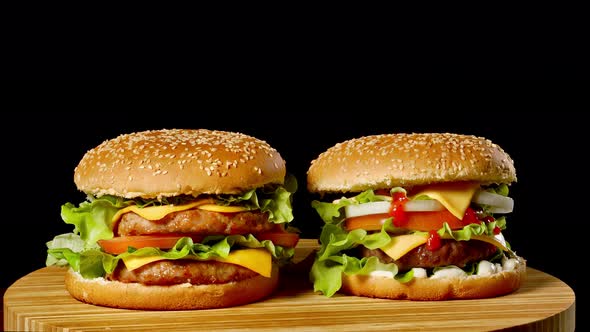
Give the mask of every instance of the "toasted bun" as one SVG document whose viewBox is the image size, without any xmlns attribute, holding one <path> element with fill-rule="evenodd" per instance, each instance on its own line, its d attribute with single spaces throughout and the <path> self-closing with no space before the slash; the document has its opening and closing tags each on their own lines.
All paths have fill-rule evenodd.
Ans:
<svg viewBox="0 0 590 332">
<path fill-rule="evenodd" d="M 521 263 L 514 271 L 505 271 L 488 276 L 475 276 L 451 278 L 415 278 L 407 283 L 401 283 L 392 278 L 354 275 L 350 276 L 343 274 L 341 291 L 351 295 L 388 299 L 433 300 L 466 299 L 488 298 L 507 294 L 519 289 L 526 279 L 526 262 Z"/>
<path fill-rule="evenodd" d="M 196 285 L 185 284 L 169 286 L 148 286 L 137 283 L 125 283 L 117 281 L 108 281 L 103 278 L 85 279 L 77 272 L 70 269 L 66 272 L 65 279 L 66 288 L 73 297 L 83 302 L 96 305 L 120 308 L 148 310 L 180 310 L 222 308 L 252 303 L 268 296 L 278 287 L 279 269 L 275 265 L 270 279 L 259 275 L 255 277 L 236 282 L 222 284 Z"/>
<path fill-rule="evenodd" d="M 412 134 L 390 134 L 366 136 L 339 143 L 319 155 L 317 159 L 313 160 L 307 174 L 307 187 L 310 192 L 352 192 L 370 189 L 381 189 L 399 186 L 403 187 L 433 183 L 463 181 L 476 181 L 483 184 L 500 183 L 510 183 L 517 180 L 513 160 L 499 146 L 484 138 L 475 136 L 446 133 L 414 133 Z"/>
<path fill-rule="evenodd" d="M 174 129 L 165 129 L 125 134 L 113 139 L 105 141 L 85 154 L 75 170 L 74 180 L 79 190 L 97 196 L 108 194 L 127 198 L 142 197 L 146 198 L 174 196 L 184 194 L 196 196 L 200 194 L 235 194 L 271 183 L 283 183 L 286 171 L 285 162 L 277 151 L 264 141 L 241 133 L 199 129 L 192 130 Z"/>
</svg>

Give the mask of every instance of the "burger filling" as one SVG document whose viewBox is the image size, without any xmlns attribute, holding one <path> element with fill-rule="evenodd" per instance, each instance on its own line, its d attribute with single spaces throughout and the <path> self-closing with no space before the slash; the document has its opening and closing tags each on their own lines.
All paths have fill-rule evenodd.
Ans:
<svg viewBox="0 0 590 332">
<path fill-rule="evenodd" d="M 173 212 L 158 220 L 149 220 L 132 211 L 122 215 L 115 232 L 118 236 L 125 237 L 131 236 L 172 234 L 179 237 L 188 236 L 194 238 L 195 236 L 218 235 L 255 234 L 267 232 L 277 229 L 277 225 L 269 221 L 268 214 L 257 211 L 250 211 L 231 213 L 224 213 L 204 210 L 196 208 L 188 210 Z M 198 284 L 218 284 L 247 279 L 258 275 L 258 273 L 242 266 L 234 264 L 214 261 L 200 261 L 179 259 L 174 261 L 166 260 L 149 263 L 133 270 L 129 270 L 123 261 L 119 262 L 114 271 L 106 275 L 107 280 L 115 280 L 128 283 L 141 283 L 147 285 L 167 285 L 187 283 Z"/>
<path fill-rule="evenodd" d="M 488 243 L 479 241 L 464 241 L 444 240 L 439 249 L 433 251 L 428 249 L 426 245 L 422 245 L 412 250 L 400 258 L 396 260 L 389 256 L 380 249 L 369 249 L 363 246 L 358 246 L 360 257 L 369 257 L 374 256 L 384 263 L 394 263 L 400 272 L 406 272 L 414 268 L 424 268 L 429 269 L 451 265 L 461 268 L 465 268 L 468 264 L 484 260 L 490 260 L 497 254 L 498 248 Z"/>
<path fill-rule="evenodd" d="M 259 275 L 259 274 L 247 268 L 238 265 L 213 261 L 176 260 L 176 261 L 164 260 L 148 264 L 131 271 L 124 264 L 120 263 L 114 271 L 105 277 L 109 280 L 115 280 L 127 283 L 139 283 L 147 285 L 162 285 L 162 286 L 186 283 L 197 284 L 221 284 L 231 282 L 235 282 L 251 278 Z"/>
<path fill-rule="evenodd" d="M 313 264 L 311 274 L 315 289 L 330 297 L 340 288 L 342 274 L 353 275 L 375 275 L 391 277 L 401 282 L 408 282 L 417 277 L 442 277 L 480 275 L 499 272 L 505 269 L 513 269 L 519 264 L 519 257 L 511 250 L 502 233 L 506 228 L 505 214 L 512 211 L 513 201 L 508 195 L 508 186 L 504 184 L 483 186 L 474 182 L 456 182 L 435 184 L 409 188 L 396 187 L 389 190 L 368 190 L 351 197 L 340 197 L 327 202 L 313 201 L 312 205 L 325 222 L 320 237 L 320 249 Z"/>
<path fill-rule="evenodd" d="M 223 213 L 204 210 L 196 208 L 188 210 L 170 213 L 163 218 L 158 220 L 148 220 L 133 212 L 128 212 L 122 216 L 115 233 L 121 236 L 125 236 L 174 233 L 179 234 L 218 235 L 222 234 L 227 235 L 238 234 L 259 233 L 272 230 L 277 225 L 269 221 L 267 213 L 262 213 L 259 211 L 251 211 L 232 213 Z"/>
<path fill-rule="evenodd" d="M 75 226 L 74 232 L 59 235 L 47 243 L 48 250 L 47 265 L 68 265 L 85 278 L 101 277 L 111 280 L 149 285 L 196 284 L 212 284 L 243 280 L 257 276 L 271 277 L 273 266 L 287 264 L 293 256 L 299 237 L 297 230 L 287 226 L 293 219 L 290 196 L 297 190 L 296 178 L 288 174 L 283 185 L 272 184 L 237 195 L 213 195 L 166 197 L 158 199 L 128 199 L 112 196 L 90 197 L 78 206 L 68 203 L 62 205 L 62 220 Z"/>
</svg>

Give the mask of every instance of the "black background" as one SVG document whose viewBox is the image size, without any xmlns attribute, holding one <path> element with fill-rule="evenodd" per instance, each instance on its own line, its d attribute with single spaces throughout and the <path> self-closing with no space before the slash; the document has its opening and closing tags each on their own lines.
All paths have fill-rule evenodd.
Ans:
<svg viewBox="0 0 590 332">
<path fill-rule="evenodd" d="M 515 211 L 509 216 L 505 236 L 517 253 L 527 259 L 529 266 L 553 275 L 573 288 L 577 296 L 577 312 L 581 312 L 586 300 L 579 295 L 587 291 L 586 275 L 581 270 L 587 268 L 588 218 L 588 123 L 583 112 L 589 104 L 573 86 L 565 93 L 555 94 L 557 87 L 500 84 L 482 87 L 451 86 L 421 87 L 391 87 L 364 85 L 299 84 L 294 87 L 280 85 L 222 87 L 212 83 L 208 87 L 183 88 L 165 94 L 156 86 L 143 86 L 138 93 L 137 86 L 61 87 L 52 94 L 31 93 L 13 98 L 5 106 L 8 116 L 3 119 L 2 150 L 3 155 L 4 191 L 2 258 L 0 287 L 6 288 L 19 278 L 44 266 L 46 255 L 45 243 L 58 234 L 72 230 L 60 220 L 60 206 L 66 202 L 79 203 L 86 197 L 73 184 L 73 171 L 83 154 L 103 141 L 121 134 L 146 129 L 175 128 L 202 128 L 239 131 L 265 140 L 279 151 L 287 163 L 287 169 L 297 177 L 299 189 L 294 198 L 295 226 L 302 230 L 305 238 L 319 235 L 320 221 L 310 206 L 311 196 L 305 192 L 305 175 L 311 161 L 321 152 L 338 142 L 363 135 L 399 132 L 453 132 L 485 136 L 501 146 L 514 159 L 518 181 L 511 186 L 511 195 L 515 200 Z"/>
</svg>

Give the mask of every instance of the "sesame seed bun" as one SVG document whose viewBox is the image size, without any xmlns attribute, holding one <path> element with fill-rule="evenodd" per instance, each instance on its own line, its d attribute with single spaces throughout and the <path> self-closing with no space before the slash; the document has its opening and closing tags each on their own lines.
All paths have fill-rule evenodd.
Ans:
<svg viewBox="0 0 590 332">
<path fill-rule="evenodd" d="M 117 281 L 110 281 L 102 278 L 86 279 L 70 268 L 65 274 L 65 286 L 69 293 L 75 298 L 83 302 L 97 305 L 120 308 L 150 310 L 180 310 L 222 308 L 252 303 L 271 295 L 278 286 L 279 270 L 275 264 L 270 278 L 259 275 L 245 280 L 220 284 L 193 285 L 187 284 L 164 286 L 145 285 L 138 283 L 125 283 Z"/>
<path fill-rule="evenodd" d="M 322 153 L 312 162 L 307 174 L 307 187 L 310 192 L 324 193 L 333 192 L 354 192 L 372 189 L 384 189 L 399 186 L 403 187 L 433 183 L 463 181 L 474 181 L 484 184 L 516 182 L 516 175 L 513 161 L 505 151 L 487 139 L 475 136 L 447 133 L 407 133 L 364 136 L 339 143 Z"/>
<path fill-rule="evenodd" d="M 494 297 L 507 294 L 519 289 L 526 279 L 526 262 L 522 260 L 517 269 L 493 274 L 489 276 L 476 276 L 445 278 L 415 278 L 407 283 L 402 283 L 392 278 L 356 275 L 350 276 L 343 274 L 342 279 L 342 292 L 352 295 L 390 299 L 427 300 L 474 299 Z"/>
<path fill-rule="evenodd" d="M 75 170 L 74 180 L 79 190 L 97 196 L 108 194 L 128 198 L 140 197 L 147 198 L 176 196 L 183 194 L 196 196 L 200 194 L 237 194 L 266 184 L 283 183 L 286 171 L 285 162 L 277 151 L 262 140 L 240 133 L 201 129 L 163 129 L 125 134 L 104 142 L 86 153 Z"/>
</svg>

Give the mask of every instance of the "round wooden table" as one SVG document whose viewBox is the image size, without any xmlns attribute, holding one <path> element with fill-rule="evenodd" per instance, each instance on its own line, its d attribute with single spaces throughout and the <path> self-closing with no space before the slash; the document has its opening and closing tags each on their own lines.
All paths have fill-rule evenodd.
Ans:
<svg viewBox="0 0 590 332">
<path fill-rule="evenodd" d="M 292 270 L 282 274 L 279 288 L 271 297 L 258 302 L 232 308 L 182 311 L 144 311 L 109 308 L 85 304 L 72 298 L 64 287 L 64 268 L 48 267 L 37 270 L 19 279 L 6 290 L 3 307 L 4 315 L 4 330 L 9 331 L 69 331 L 106 330 L 113 331 L 166 330 L 170 331 L 221 330 L 243 330 L 266 331 L 270 330 L 303 331 L 388 331 L 397 330 L 460 331 L 497 330 L 504 329 L 526 331 L 575 331 L 575 294 L 569 286 L 555 277 L 533 268 L 528 268 L 527 280 L 521 289 L 509 295 L 488 299 L 421 302 L 375 299 L 337 294 L 330 298 L 314 292 L 307 276 L 307 265 L 303 259 L 317 247 L 317 240 L 302 239 L 297 247 L 296 260 L 305 268 Z"/>
</svg>

